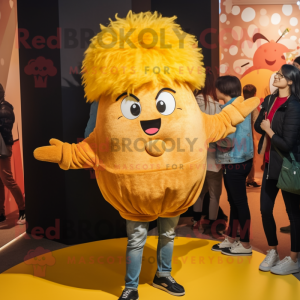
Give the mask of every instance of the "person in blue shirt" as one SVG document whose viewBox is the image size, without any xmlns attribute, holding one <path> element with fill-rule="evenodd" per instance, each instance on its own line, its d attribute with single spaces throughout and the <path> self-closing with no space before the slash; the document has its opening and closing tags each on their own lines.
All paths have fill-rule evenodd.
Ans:
<svg viewBox="0 0 300 300">
<path fill-rule="evenodd" d="M 85 127 L 84 137 L 87 138 L 94 129 L 96 124 L 97 113 L 98 107 L 98 101 L 93 101 L 90 107 L 90 117 L 87 124 L 86 129 Z"/>
<path fill-rule="evenodd" d="M 250 172 L 252 167 L 254 154 L 253 147 L 253 142 L 251 120 L 251 114 L 247 116 L 243 122 L 236 126 L 236 131 L 228 136 L 233 142 L 230 151 L 224 151 L 222 147 L 217 147 L 216 158 L 216 163 L 223 165 L 223 175 L 224 183 L 227 193 L 230 206 L 230 216 L 229 225 L 226 238 L 223 242 L 213 246 L 212 250 L 221 252 L 226 255 L 235 256 L 247 256 L 252 255 L 252 248 L 249 242 L 250 232 L 250 213 L 246 190 L 246 179 Z M 216 88 L 217 98 L 224 101 L 225 104 L 220 107 L 222 109 L 233 102 L 237 97 L 241 96 L 242 90 L 240 80 L 234 76 L 227 75 L 219 77 L 216 81 Z M 240 231 L 240 242 L 237 237 L 238 224 Z"/>
</svg>

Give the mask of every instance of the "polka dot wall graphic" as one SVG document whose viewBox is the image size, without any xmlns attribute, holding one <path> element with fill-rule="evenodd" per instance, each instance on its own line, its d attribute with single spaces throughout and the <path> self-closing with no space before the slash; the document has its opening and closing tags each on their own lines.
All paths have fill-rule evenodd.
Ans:
<svg viewBox="0 0 300 300">
<path fill-rule="evenodd" d="M 234 45 L 232 45 L 231 47 L 230 45 L 229 52 L 231 55 L 236 55 L 238 52 L 238 47 Z"/>
<path fill-rule="evenodd" d="M 251 0 L 243 1 L 249 5 L 237 3 L 242 0 L 221 0 L 221 5 L 222 11 L 220 15 L 225 14 L 220 21 L 220 32 L 223 32 L 220 42 L 223 43 L 220 55 L 220 60 L 223 65 L 223 74 L 227 70 L 226 74 L 230 74 L 235 75 L 240 78 L 244 77 L 246 71 L 253 66 L 253 56 L 258 49 L 269 41 L 280 41 L 276 42 L 285 46 L 289 51 L 293 51 L 300 47 L 300 11 L 297 5 L 297 0 L 291 1 L 283 0 L 282 4 L 266 5 L 264 1 L 260 1 L 262 4 L 251 4 Z M 230 10 L 225 12 L 224 5 L 225 1 L 233 4 Z M 253 44 L 253 38 L 256 33 L 261 33 L 267 40 L 263 38 L 258 38 Z M 282 33 L 289 27 L 289 31 L 282 37 Z M 227 40 L 223 40 L 225 31 Z M 240 67 L 244 64 L 247 64 L 247 67 Z M 282 46 L 277 48 L 283 50 Z"/>
<path fill-rule="evenodd" d="M 3 67 L 4 63 L 4 59 L 2 57 L 0 60 L 0 63 Z"/>
<path fill-rule="evenodd" d="M 232 9 L 232 14 L 234 15 L 238 15 L 240 12 L 240 7 L 238 6 L 233 6 Z"/>
<path fill-rule="evenodd" d="M 262 16 L 267 14 L 267 10 L 266 9 L 262 9 L 261 8 L 260 13 Z"/>
<path fill-rule="evenodd" d="M 224 23 L 225 21 L 226 23 L 227 18 L 226 14 L 221 14 L 220 18 L 220 22 Z"/>
<path fill-rule="evenodd" d="M 269 17 L 266 15 L 264 15 L 260 17 L 259 21 L 260 25 L 265 27 L 269 25 Z"/>
<path fill-rule="evenodd" d="M 244 9 L 242 13 L 241 17 L 244 22 L 248 22 L 252 21 L 255 18 L 256 14 L 254 9 L 250 7 L 248 7 Z"/>
<path fill-rule="evenodd" d="M 230 21 L 227 21 L 226 24 L 229 25 L 230 23 Z"/>
<path fill-rule="evenodd" d="M 237 40 L 241 40 L 243 37 L 243 28 L 242 28 L 239 26 L 234 26 L 232 29 L 231 34 L 233 38 L 233 39 Z"/>
<path fill-rule="evenodd" d="M 298 19 L 296 17 L 292 17 L 290 20 L 290 25 L 292 26 L 296 26 L 298 23 Z"/>
<path fill-rule="evenodd" d="M 224 35 L 223 40 L 227 40 L 227 37 L 225 36 Z"/>
<path fill-rule="evenodd" d="M 228 65 L 226 64 L 221 64 L 220 67 L 220 73 L 224 73 L 222 74 L 226 73 L 226 72 L 228 69 Z"/>
<path fill-rule="evenodd" d="M 292 14 L 293 10 L 293 9 L 292 5 L 283 5 L 282 10 L 283 14 L 287 16 L 290 16 Z"/>
<path fill-rule="evenodd" d="M 279 24 L 281 20 L 281 16 L 277 13 L 274 13 L 271 18 L 271 23 L 275 25 Z"/>
<path fill-rule="evenodd" d="M 250 38 L 252 38 L 254 34 L 259 32 L 259 30 L 257 26 L 253 24 L 249 25 L 247 32 Z"/>
<path fill-rule="evenodd" d="M 279 39 L 278 43 L 281 44 L 285 45 L 287 48 L 292 50 L 297 48 L 297 43 L 295 41 L 288 38 L 284 38 L 280 40 Z"/>
</svg>

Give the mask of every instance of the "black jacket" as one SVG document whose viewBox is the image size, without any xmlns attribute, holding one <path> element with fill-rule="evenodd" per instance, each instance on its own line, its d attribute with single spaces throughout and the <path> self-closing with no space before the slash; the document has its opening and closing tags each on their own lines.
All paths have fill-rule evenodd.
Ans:
<svg viewBox="0 0 300 300">
<path fill-rule="evenodd" d="M 4 141 L 6 145 L 13 145 L 13 141 L 12 130 L 15 119 L 15 116 L 13 110 L 13 106 L 3 98 L 1 99 L 0 100 L 0 131 Z"/>
<path fill-rule="evenodd" d="M 270 161 L 269 161 L 267 178 L 278 180 L 283 161 L 279 154 L 275 150 L 274 145 L 286 157 L 291 161 L 289 152 L 293 153 L 297 161 L 300 162 L 300 100 L 292 94 L 285 103 L 278 108 L 274 115 L 271 123 L 271 127 L 275 134 L 273 136 L 271 140 L 270 157 Z M 274 94 L 267 96 L 261 106 L 262 108 L 254 126 L 255 130 L 262 135 L 259 142 L 258 149 L 258 154 L 261 151 L 265 134 L 265 131 L 261 129 L 260 124 L 265 118 L 265 112 L 269 113 L 269 111 L 278 94 Z"/>
</svg>

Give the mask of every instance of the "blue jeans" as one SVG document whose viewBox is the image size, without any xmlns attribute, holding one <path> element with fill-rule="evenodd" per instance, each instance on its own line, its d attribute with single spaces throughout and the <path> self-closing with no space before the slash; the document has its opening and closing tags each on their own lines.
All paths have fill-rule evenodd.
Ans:
<svg viewBox="0 0 300 300">
<path fill-rule="evenodd" d="M 128 237 L 128 241 L 126 255 L 127 258 L 125 284 L 125 288 L 138 289 L 139 278 L 142 262 L 143 250 L 147 237 L 149 222 L 139 222 L 126 220 L 127 233 Z M 172 265 L 172 258 L 175 234 L 175 227 L 177 226 L 180 216 L 172 218 L 158 218 L 157 222 L 158 226 L 158 234 L 159 236 L 157 250 L 157 270 L 156 275 L 159 277 L 166 277 L 170 276 Z"/>
</svg>

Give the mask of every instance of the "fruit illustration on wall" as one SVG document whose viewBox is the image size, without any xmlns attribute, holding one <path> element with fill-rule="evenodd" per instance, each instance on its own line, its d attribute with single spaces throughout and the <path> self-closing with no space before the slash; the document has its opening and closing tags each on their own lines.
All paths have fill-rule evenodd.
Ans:
<svg viewBox="0 0 300 300">
<path fill-rule="evenodd" d="M 269 41 L 263 34 L 259 33 L 254 34 L 253 39 L 253 43 L 260 39 L 266 40 L 268 43 L 263 44 L 258 48 L 254 54 L 253 59 L 253 66 L 246 70 L 242 76 L 241 81 L 242 87 L 248 84 L 253 84 L 257 89 L 257 97 L 261 99 L 261 103 L 265 97 L 270 93 L 270 79 L 273 73 L 280 70 L 281 66 L 286 63 L 285 55 L 283 54 L 290 51 L 285 45 L 277 43 L 282 36 L 288 31 L 288 28 L 276 42 L 273 40 Z"/>
<path fill-rule="evenodd" d="M 253 37 L 253 44 L 259 39 L 265 39 L 268 43 L 261 45 L 256 51 L 253 57 L 253 66 L 246 71 L 243 75 L 244 76 L 255 70 L 264 69 L 270 70 L 275 72 L 279 70 L 282 65 L 286 63 L 284 53 L 291 51 L 284 45 L 276 42 L 272 40 L 270 42 L 262 33 L 256 33 Z"/>
</svg>

